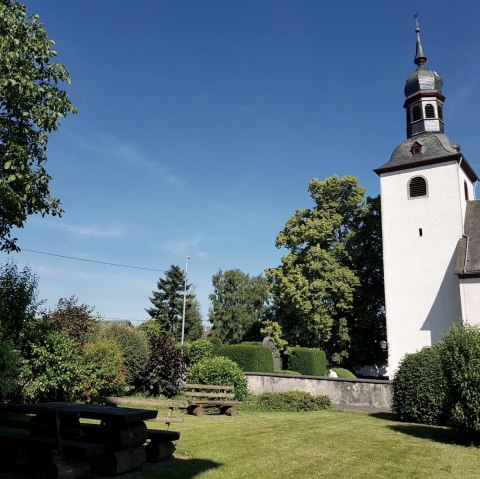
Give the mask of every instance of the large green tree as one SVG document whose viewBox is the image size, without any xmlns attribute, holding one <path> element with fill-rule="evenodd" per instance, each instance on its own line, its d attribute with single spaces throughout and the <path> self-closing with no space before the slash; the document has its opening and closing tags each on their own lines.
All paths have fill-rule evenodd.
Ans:
<svg viewBox="0 0 480 479">
<path fill-rule="evenodd" d="M 12 228 L 22 228 L 28 216 L 36 213 L 58 215 L 62 212 L 59 200 L 51 195 L 49 188 L 50 177 L 44 167 L 47 156 L 47 145 L 50 132 L 59 129 L 59 119 L 76 110 L 69 100 L 67 94 L 62 88 L 62 82 L 70 83 L 69 74 L 63 65 L 55 61 L 57 54 L 53 48 L 54 42 L 48 39 L 44 28 L 37 15 L 27 16 L 25 5 L 9 0 L 0 0 L 0 250 L 10 251 L 18 249 L 16 245 L 16 238 L 11 236 Z"/>
<path fill-rule="evenodd" d="M 157 285 L 157 291 L 153 291 L 150 300 L 153 306 L 146 310 L 150 317 L 158 323 L 161 332 L 170 336 L 179 341 L 181 337 L 185 280 L 185 274 L 182 268 L 177 265 L 172 265 L 165 273 L 165 277 L 158 280 Z M 185 338 L 188 340 L 198 339 L 202 331 L 202 320 L 199 305 L 194 293 L 191 288 L 191 284 L 187 283 L 186 286 L 187 295 L 186 300 L 185 323 Z"/>
<path fill-rule="evenodd" d="M 218 272 L 212 276 L 214 292 L 208 296 L 211 301 L 209 313 L 209 318 L 216 336 L 226 343 L 240 343 L 248 333 L 256 326 L 258 330 L 267 311 L 270 297 L 268 280 L 262 276 L 251 276 L 237 269 Z"/>
<path fill-rule="evenodd" d="M 364 200 L 365 189 L 359 186 L 357 179 L 351 176 L 340 177 L 334 176 L 322 181 L 314 179 L 309 183 L 308 190 L 314 202 L 313 208 L 299 209 L 288 220 L 276 240 L 277 247 L 287 249 L 287 254 L 281 258 L 281 266 L 265 270 L 271 283 L 277 318 L 282 326 L 288 344 L 320 348 L 326 351 L 331 362 L 341 363 L 348 356 L 350 347 L 350 330 L 354 330 L 352 324 L 359 329 L 352 319 L 355 315 L 354 306 L 360 286 L 369 282 L 369 267 L 363 260 L 365 255 L 362 249 L 367 243 L 370 205 Z M 362 244 L 360 233 L 364 239 Z"/>
</svg>

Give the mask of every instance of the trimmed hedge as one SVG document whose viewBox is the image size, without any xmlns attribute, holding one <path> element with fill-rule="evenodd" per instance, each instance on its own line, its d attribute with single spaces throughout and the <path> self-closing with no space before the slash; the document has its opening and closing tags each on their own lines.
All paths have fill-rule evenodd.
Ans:
<svg viewBox="0 0 480 479">
<path fill-rule="evenodd" d="M 332 367 L 334 368 L 330 368 L 337 374 L 338 379 L 339 378 L 356 379 L 356 377 L 352 372 L 347 369 L 339 367 Z"/>
<path fill-rule="evenodd" d="M 440 353 L 437 347 L 423 349 L 415 353 L 405 355 L 393 379 L 393 388 L 392 409 L 403 420 L 435 425 L 444 423 L 446 403 L 448 387 L 442 366 Z"/>
<path fill-rule="evenodd" d="M 273 356 L 271 350 L 261 345 L 250 343 L 241 343 L 239 344 L 222 346 L 216 353 L 219 356 L 227 357 L 237 363 L 244 372 L 268 372 L 273 373 L 274 371 Z"/>
<path fill-rule="evenodd" d="M 322 376 L 327 376 L 327 362 L 325 352 L 318 349 L 297 347 L 290 348 L 290 352 L 288 356 L 288 370 L 298 371 L 301 375 Z"/>
</svg>

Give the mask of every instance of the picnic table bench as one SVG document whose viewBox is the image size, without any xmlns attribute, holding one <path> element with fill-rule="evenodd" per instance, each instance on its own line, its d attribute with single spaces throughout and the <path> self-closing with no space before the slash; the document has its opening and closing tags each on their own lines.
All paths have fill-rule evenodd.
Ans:
<svg viewBox="0 0 480 479">
<path fill-rule="evenodd" d="M 223 414 L 233 416 L 237 414 L 236 406 L 240 405 L 242 403 L 234 400 L 234 386 L 211 385 L 197 384 L 184 384 L 184 392 L 185 396 L 193 398 L 189 400 L 187 410 L 188 414 L 199 416 L 203 415 L 205 412 L 205 408 L 218 407 L 220 414 Z"/>
</svg>

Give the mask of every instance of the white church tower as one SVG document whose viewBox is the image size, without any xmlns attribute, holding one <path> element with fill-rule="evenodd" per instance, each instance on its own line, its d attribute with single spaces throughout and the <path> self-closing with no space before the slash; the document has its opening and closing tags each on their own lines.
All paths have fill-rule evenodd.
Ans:
<svg viewBox="0 0 480 479">
<path fill-rule="evenodd" d="M 466 306 L 462 304 L 462 283 L 476 283 L 468 294 L 480 301 L 480 279 L 462 277 L 459 270 L 468 245 L 465 233 L 467 204 L 480 206 L 474 199 L 474 188 L 478 178 L 456 144 L 452 144 L 445 135 L 443 109 L 445 98 L 442 93 L 442 79 L 436 72 L 428 69 L 420 38 L 420 29 L 417 22 L 415 63 L 418 67 L 408 78 L 405 86 L 407 139 L 394 150 L 389 162 L 374 171 L 380 176 L 386 312 L 389 361 L 389 374 L 393 376 L 403 355 L 436 343 L 452 323 L 461 319 Z"/>
</svg>

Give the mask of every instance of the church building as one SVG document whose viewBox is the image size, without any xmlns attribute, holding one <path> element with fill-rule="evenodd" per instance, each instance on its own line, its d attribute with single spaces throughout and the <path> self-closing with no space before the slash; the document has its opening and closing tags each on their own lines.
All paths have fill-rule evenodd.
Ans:
<svg viewBox="0 0 480 479">
<path fill-rule="evenodd" d="M 405 87 L 405 102 L 407 139 L 397 146 L 388 162 L 375 170 L 380 179 L 386 314 L 389 361 L 389 374 L 393 376 L 403 356 L 436 343 L 453 322 L 460 321 L 470 324 L 480 324 L 480 200 L 475 200 L 475 187 L 478 176 L 461 152 L 459 145 L 451 142 L 444 133 L 444 96 L 442 92 L 443 81 L 438 73 L 426 67 L 426 58 L 420 38 L 420 29 L 417 22 L 415 63 L 418 68 L 408 77 Z"/>
</svg>

